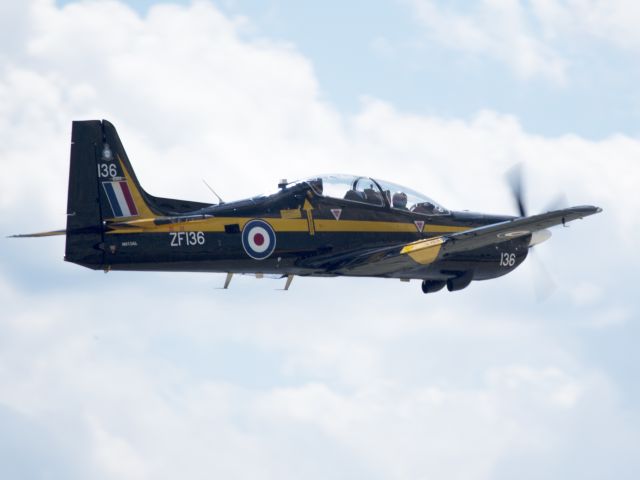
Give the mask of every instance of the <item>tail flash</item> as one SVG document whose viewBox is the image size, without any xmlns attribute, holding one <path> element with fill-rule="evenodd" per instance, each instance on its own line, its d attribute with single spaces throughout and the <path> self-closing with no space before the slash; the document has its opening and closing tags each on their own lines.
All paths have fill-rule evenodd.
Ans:
<svg viewBox="0 0 640 480">
<path fill-rule="evenodd" d="M 101 183 L 111 208 L 112 217 L 117 218 L 126 217 L 126 218 L 139 216 L 139 211 L 134 200 L 129 186 L 129 182 L 125 180 L 117 180 L 113 181 L 105 181 Z"/>
<path fill-rule="evenodd" d="M 141 219 L 154 217 L 161 213 L 152 207 L 152 201 L 150 197 L 140 186 L 116 131 L 112 124 L 102 120 L 103 139 L 97 165 L 97 173 L 100 186 L 100 197 L 103 219 L 107 221 L 112 219 L 123 220 L 132 219 L 136 217 Z"/>
</svg>

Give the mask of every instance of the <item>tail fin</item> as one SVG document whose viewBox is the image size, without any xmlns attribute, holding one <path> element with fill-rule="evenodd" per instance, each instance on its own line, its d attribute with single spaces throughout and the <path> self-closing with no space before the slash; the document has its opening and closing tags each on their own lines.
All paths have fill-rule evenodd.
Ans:
<svg viewBox="0 0 640 480">
<path fill-rule="evenodd" d="M 103 220 L 109 220 L 113 219 L 124 220 L 151 218 L 165 213 L 155 206 L 151 196 L 143 190 L 134 172 L 114 126 L 104 119 L 101 123 L 102 129 L 102 140 L 96 164 L 100 196 L 100 203 Z"/>
<path fill-rule="evenodd" d="M 104 224 L 111 219 L 128 220 L 135 218 L 152 218 L 163 213 L 153 203 L 152 198 L 141 188 L 114 127 L 108 121 L 74 121 L 72 125 L 72 138 L 68 198 L 65 260 L 93 268 L 100 268 L 104 262 Z"/>
<path fill-rule="evenodd" d="M 100 121 L 73 122 L 68 195 L 65 260 L 83 265 L 92 268 L 99 268 L 103 263 L 104 252 L 102 249 L 103 239 L 102 216 L 100 208 L 98 185 L 96 174 L 96 162 L 97 152 L 102 142 L 102 126 Z"/>
<path fill-rule="evenodd" d="M 197 210 L 209 205 L 204 203 L 156 197 L 150 195 L 141 187 L 114 126 L 108 121 L 90 120 L 92 121 L 73 121 L 72 126 L 72 138 L 68 198 L 65 260 L 95 269 L 101 268 L 104 264 L 104 241 L 105 227 L 110 221 L 123 222 L 150 219 L 160 216 L 180 214 Z"/>
</svg>

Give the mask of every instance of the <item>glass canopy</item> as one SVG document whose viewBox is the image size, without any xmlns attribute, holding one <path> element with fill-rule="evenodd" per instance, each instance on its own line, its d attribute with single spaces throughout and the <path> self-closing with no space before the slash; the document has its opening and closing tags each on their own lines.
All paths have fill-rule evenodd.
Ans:
<svg viewBox="0 0 640 480">
<path fill-rule="evenodd" d="M 324 175 L 305 180 L 318 195 L 379 206 L 388 206 L 395 209 L 430 215 L 444 215 L 450 213 L 445 208 L 428 197 L 409 188 L 390 182 L 372 179 L 368 177 L 344 175 Z"/>
</svg>

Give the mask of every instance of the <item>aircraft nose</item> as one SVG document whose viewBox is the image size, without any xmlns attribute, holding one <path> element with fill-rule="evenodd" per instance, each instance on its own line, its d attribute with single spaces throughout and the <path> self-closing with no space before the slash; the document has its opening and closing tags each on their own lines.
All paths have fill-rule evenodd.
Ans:
<svg viewBox="0 0 640 480">
<path fill-rule="evenodd" d="M 550 231 L 546 229 L 542 229 L 544 230 L 539 230 L 532 233 L 532 235 L 529 246 L 532 247 L 539 244 L 544 242 L 549 239 L 552 235 L 551 231 Z"/>
</svg>

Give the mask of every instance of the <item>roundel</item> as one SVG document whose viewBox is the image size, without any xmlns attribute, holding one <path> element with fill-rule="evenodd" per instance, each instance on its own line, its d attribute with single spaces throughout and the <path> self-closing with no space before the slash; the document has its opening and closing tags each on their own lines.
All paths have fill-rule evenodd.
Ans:
<svg viewBox="0 0 640 480">
<path fill-rule="evenodd" d="M 250 257 L 259 260 L 267 259 L 274 251 L 276 244 L 276 236 L 271 226 L 266 222 L 262 220 L 251 220 L 245 224 L 242 233 L 242 244 L 245 251 Z"/>
</svg>

